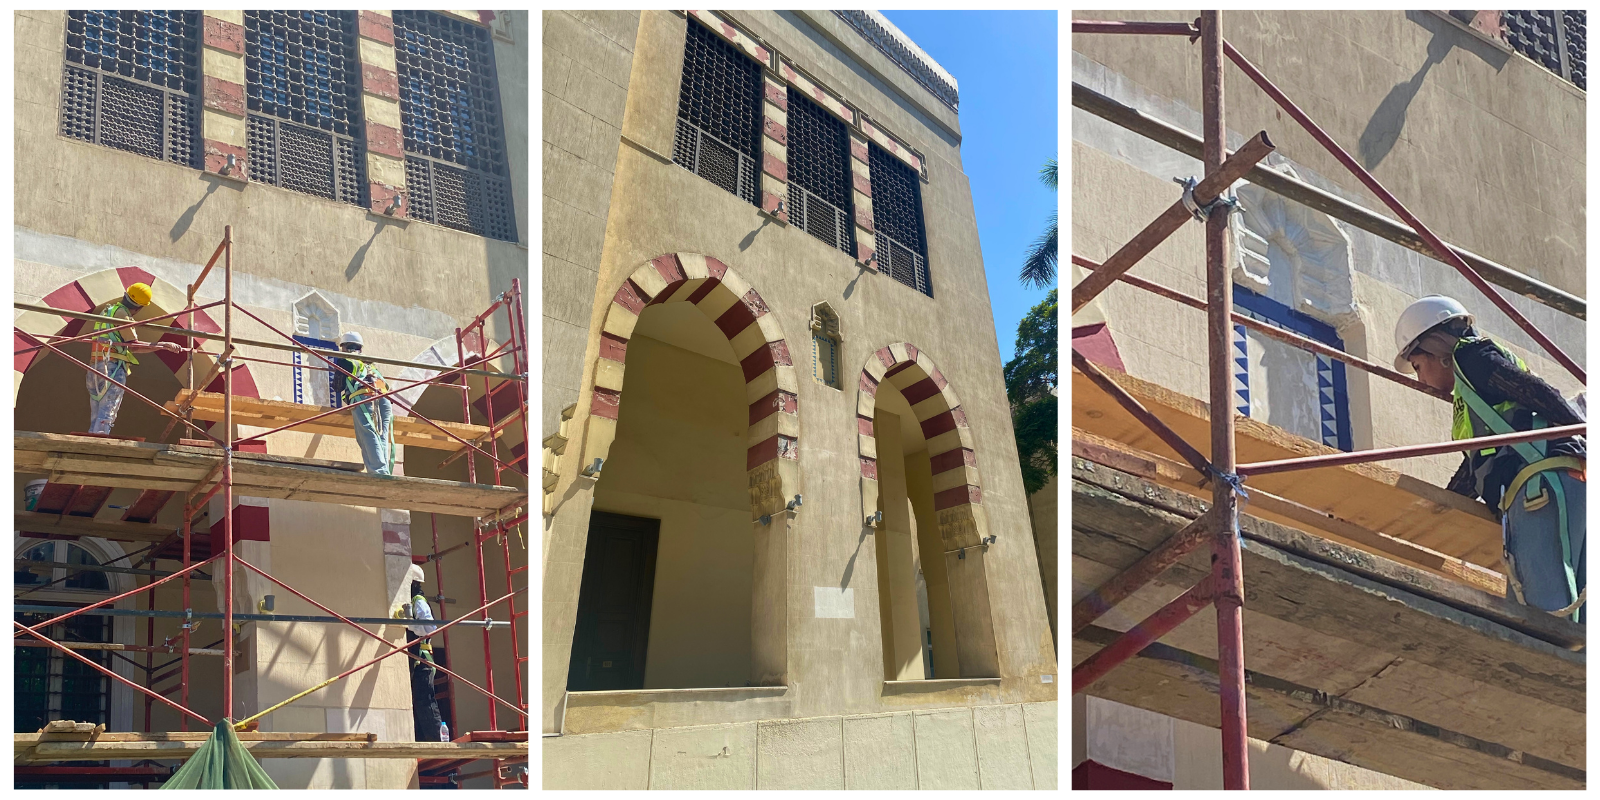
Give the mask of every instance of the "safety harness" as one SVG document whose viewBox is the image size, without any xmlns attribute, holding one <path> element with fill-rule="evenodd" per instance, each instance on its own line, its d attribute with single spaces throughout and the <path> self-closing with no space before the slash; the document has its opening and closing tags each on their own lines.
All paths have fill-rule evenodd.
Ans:
<svg viewBox="0 0 1600 800">
<path fill-rule="evenodd" d="M 372 395 L 384 394 L 389 391 L 386 382 L 378 369 L 361 360 L 350 358 L 352 366 L 351 372 L 354 377 L 345 377 L 345 391 L 349 401 L 353 403 Z"/>
<path fill-rule="evenodd" d="M 1500 497 L 1499 510 L 1503 516 L 1512 508 L 1519 492 L 1524 492 L 1524 509 L 1531 512 L 1547 506 L 1553 497 L 1556 504 L 1563 564 L 1571 605 L 1549 613 L 1559 616 L 1574 615 L 1583 602 L 1586 589 L 1578 591 L 1568 532 L 1568 503 L 1561 482 L 1554 472 L 1567 469 L 1582 476 L 1586 469 L 1584 459 L 1569 455 L 1548 456 L 1548 443 L 1542 441 L 1508 445 L 1524 464 Z M 1496 434 L 1509 434 L 1517 432 L 1509 420 L 1521 407 L 1514 400 L 1491 405 L 1479 395 L 1461 369 L 1458 359 L 1453 359 L 1454 372 L 1452 440 L 1461 440 Z M 1474 470 L 1479 495 L 1483 497 L 1486 482 L 1505 451 L 1488 447 L 1477 452 L 1486 460 Z M 1497 342 L 1478 338 L 1463 338 L 1456 343 L 1455 351 L 1463 345 L 1487 341 L 1525 372 L 1527 368 L 1522 360 Z M 1512 556 L 1506 552 L 1512 587 L 1518 601 L 1526 605 Z M 1549 427 L 1547 422 L 1530 408 L 1533 430 Z"/>
<path fill-rule="evenodd" d="M 139 365 L 138 361 L 130 352 L 126 344 L 123 331 L 96 336 L 91 341 L 91 359 L 114 359 L 126 362 L 130 365 Z M 132 312 L 119 300 L 107 306 L 101 313 L 107 319 L 103 321 L 95 321 L 92 328 L 94 332 L 108 331 L 121 323 L 117 315 L 128 311 L 128 320 L 132 321 Z"/>
</svg>

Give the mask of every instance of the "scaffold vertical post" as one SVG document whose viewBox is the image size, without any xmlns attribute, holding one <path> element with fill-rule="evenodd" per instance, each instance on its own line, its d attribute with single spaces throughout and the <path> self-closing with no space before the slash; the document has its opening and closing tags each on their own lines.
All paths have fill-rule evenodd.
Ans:
<svg viewBox="0 0 1600 800">
<path fill-rule="evenodd" d="M 223 718 L 232 720 L 234 712 L 234 641 L 233 618 L 234 608 L 233 495 L 232 468 L 234 443 L 233 422 L 233 371 L 231 363 L 224 363 L 223 465 L 220 479 L 222 486 L 222 536 L 224 544 L 224 567 Z M 225 228 L 224 275 L 224 356 L 230 358 L 233 348 L 233 334 L 232 315 L 234 302 L 232 292 L 231 248 L 231 225 Z M 214 549 L 216 536 L 210 537 Z"/>
<path fill-rule="evenodd" d="M 192 618 L 186 618 L 182 624 L 180 704 L 188 708 L 190 656 Z M 182 566 L 186 570 L 191 566 L 192 552 L 192 520 L 194 513 L 191 497 L 185 497 L 184 516 L 182 527 Z M 188 612 L 192 609 L 191 600 L 191 573 L 186 571 L 183 578 L 182 591 L 183 611 Z M 188 715 L 180 715 L 181 731 L 188 731 Z"/>
<path fill-rule="evenodd" d="M 1229 228 L 1227 206 L 1221 206 L 1205 220 L 1210 382 L 1209 402 L 1211 415 L 1214 525 L 1212 580 L 1216 590 L 1224 789 L 1249 789 L 1242 635 L 1242 576 L 1240 572 L 1237 483 L 1232 478 L 1236 466 L 1232 362 L 1232 281 L 1228 258 Z M 1223 41 L 1219 11 L 1201 12 L 1202 86 L 1205 173 L 1216 172 L 1226 158 L 1226 128 L 1223 86 Z"/>
</svg>

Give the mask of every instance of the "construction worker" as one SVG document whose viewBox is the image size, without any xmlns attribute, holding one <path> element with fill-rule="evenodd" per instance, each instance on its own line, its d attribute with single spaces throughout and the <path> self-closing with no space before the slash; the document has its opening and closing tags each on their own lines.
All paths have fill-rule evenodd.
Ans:
<svg viewBox="0 0 1600 800">
<path fill-rule="evenodd" d="M 352 408 L 356 435 L 366 469 L 369 473 L 388 476 L 393 474 L 392 410 L 389 399 L 384 398 Z M 389 389 L 383 377 L 377 368 L 359 359 L 351 358 L 337 358 L 333 361 L 354 377 L 345 377 L 341 393 L 342 405 L 350 406 L 368 397 L 387 393 Z M 360 353 L 363 347 L 363 340 L 360 334 L 352 331 L 342 335 L 339 345 L 341 351 L 350 354 Z"/>
<path fill-rule="evenodd" d="M 91 339 L 91 371 L 85 376 L 91 407 L 89 433 L 109 434 L 118 415 L 132 366 L 140 363 L 131 353 L 161 350 L 173 353 L 182 353 L 180 345 L 168 342 L 147 343 L 138 341 L 134 328 L 98 335 Z M 107 305 L 99 313 L 107 319 L 93 322 L 93 331 L 108 331 L 133 320 L 137 313 L 150 304 L 152 297 L 151 287 L 142 282 L 129 285 L 121 298 Z"/>
<path fill-rule="evenodd" d="M 442 720 L 434 690 L 434 681 L 437 670 L 433 665 L 433 648 L 430 640 L 416 641 L 436 629 L 437 625 L 421 623 L 407 626 L 407 638 L 414 643 L 410 651 L 424 661 L 411 660 L 411 671 L 415 741 L 449 741 L 448 729 Z M 421 565 L 412 564 L 406 576 L 411 588 L 411 604 L 403 609 L 404 617 L 431 622 L 434 618 L 425 596 L 423 587 L 424 577 Z"/>
<path fill-rule="evenodd" d="M 1585 476 L 1586 444 L 1583 437 L 1565 438 L 1469 451 L 1447 488 L 1468 497 L 1482 499 L 1502 522 L 1504 558 L 1508 569 L 1508 598 L 1580 622 L 1584 622 L 1585 578 Z M 1583 423 L 1583 417 L 1552 385 L 1532 374 L 1518 356 L 1474 328 L 1474 317 L 1455 299 L 1434 295 L 1417 300 L 1402 312 L 1394 333 L 1398 352 L 1394 365 L 1401 372 L 1414 373 L 1428 386 L 1453 393 L 1452 439 L 1458 440 Z"/>
</svg>

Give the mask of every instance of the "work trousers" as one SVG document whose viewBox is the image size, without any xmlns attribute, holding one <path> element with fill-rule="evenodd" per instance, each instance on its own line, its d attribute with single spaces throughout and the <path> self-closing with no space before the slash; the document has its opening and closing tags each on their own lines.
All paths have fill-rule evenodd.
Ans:
<svg viewBox="0 0 1600 800">
<path fill-rule="evenodd" d="M 434 684 L 435 670 L 423 662 L 411 661 L 411 679 L 413 703 L 413 715 L 416 741 L 440 741 L 442 718 L 435 695 Z"/>
<path fill-rule="evenodd" d="M 1543 487 L 1547 500 L 1531 511 L 1526 508 L 1527 494 L 1522 490 L 1503 519 L 1504 548 L 1511 574 L 1508 581 L 1507 597 L 1546 611 L 1560 610 L 1573 603 L 1576 596 L 1567 579 L 1562 537 L 1567 539 L 1566 555 L 1575 573 L 1577 593 L 1585 589 L 1586 483 L 1564 468 L 1541 473 L 1547 481 L 1559 481 L 1565 504 L 1566 529 L 1562 530 L 1558 503 L 1547 482 Z M 1579 607 L 1578 622 L 1586 621 L 1586 607 Z"/>
<path fill-rule="evenodd" d="M 110 434 L 126 390 L 112 381 L 117 381 L 125 385 L 129 374 L 127 362 L 118 359 L 108 358 L 96 358 L 91 363 L 92 370 L 85 376 L 90 402 L 90 420 L 89 433 Z"/>
<path fill-rule="evenodd" d="M 393 469 L 392 409 L 388 397 L 373 402 L 355 406 L 351 410 L 354 419 L 355 433 L 367 473 L 391 476 Z"/>
</svg>

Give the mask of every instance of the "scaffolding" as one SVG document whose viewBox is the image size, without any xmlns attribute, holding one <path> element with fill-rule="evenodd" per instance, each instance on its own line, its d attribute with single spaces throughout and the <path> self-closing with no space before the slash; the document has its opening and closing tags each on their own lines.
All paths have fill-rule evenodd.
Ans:
<svg viewBox="0 0 1600 800">
<path fill-rule="evenodd" d="M 1092 271 L 1072 289 L 1074 314 L 1117 281 L 1207 312 L 1211 457 L 1207 458 L 1075 349 L 1072 364 L 1212 483 L 1212 502 L 1209 510 L 1073 606 L 1074 635 L 1203 544 L 1212 545 L 1211 570 L 1200 582 L 1073 668 L 1073 694 L 1079 693 L 1208 606 L 1216 606 L 1224 789 L 1249 789 L 1242 623 L 1243 601 L 1239 516 L 1245 479 L 1253 475 L 1392 460 L 1581 435 L 1587 426 L 1577 425 L 1433 444 L 1309 456 L 1241 465 L 1236 463 L 1230 343 L 1232 329 L 1238 324 L 1440 399 L 1447 397 L 1408 376 L 1233 312 L 1233 285 L 1228 261 L 1230 200 L 1223 195 L 1234 182 L 1247 177 L 1267 189 L 1339 217 L 1356 226 L 1425 253 L 1451 266 L 1579 381 L 1585 381 L 1585 371 L 1491 286 L 1492 282 L 1575 317 L 1586 318 L 1585 301 L 1443 242 L 1223 37 L 1220 11 L 1207 11 L 1188 23 L 1073 20 L 1072 33 L 1185 37 L 1201 46 L 1203 136 L 1200 140 L 1074 83 L 1073 105 L 1203 161 L 1204 177 L 1186 186 L 1182 197 L 1101 264 L 1073 255 L 1073 263 Z M 1223 59 L 1230 61 L 1402 220 L 1397 223 L 1258 165 L 1275 148 L 1263 130 L 1234 152 L 1227 152 L 1223 83 Z M 1194 298 L 1125 273 L 1191 218 L 1205 224 L 1207 298 Z"/>
<path fill-rule="evenodd" d="M 146 578 L 143 585 L 28 626 L 15 620 L 14 645 L 51 648 L 143 696 L 145 731 L 115 733 L 84 723 L 53 721 L 37 734 L 16 734 L 17 774 L 55 782 L 161 781 L 166 771 L 152 760 L 185 759 L 202 745 L 206 734 L 188 733 L 190 720 L 215 725 L 190 706 L 191 659 L 221 656 L 223 710 L 256 757 L 416 758 L 424 787 L 448 787 L 476 777 L 492 777 L 495 788 L 528 788 L 528 708 L 519 627 L 528 618 L 526 566 L 512 567 L 511 537 L 524 543 L 529 499 L 524 482 L 528 473 L 528 360 L 522 282 L 518 279 L 473 321 L 454 330 L 456 365 L 427 364 L 363 355 L 362 361 L 414 368 L 429 376 L 330 410 L 235 396 L 234 371 L 248 361 L 355 376 L 333 361 L 344 354 L 308 347 L 239 304 L 233 295 L 233 228 L 228 225 L 212 256 L 187 290 L 184 309 L 75 335 L 36 335 L 15 327 L 20 356 L 50 353 L 86 371 L 93 367 L 65 352 L 64 345 L 136 327 L 182 343 L 187 362 L 186 391 L 164 404 L 106 378 L 169 419 L 162 441 L 180 424 L 188 436 L 171 446 L 109 436 L 16 433 L 17 470 L 43 469 L 56 485 L 52 513 L 18 512 L 18 533 L 43 538 L 105 537 L 148 544 L 116 560 L 140 558 L 132 567 L 60 565 L 75 570 L 123 572 Z M 262 717 L 397 654 L 426 664 L 407 642 L 396 646 L 371 627 L 403 621 L 343 616 L 236 554 L 233 505 L 237 494 L 426 511 L 433 517 L 432 553 L 411 558 L 414 564 L 433 564 L 439 607 L 445 607 L 442 557 L 468 549 L 475 554 L 479 589 L 471 611 L 441 620 L 417 642 L 439 637 L 448 658 L 450 629 L 479 627 L 484 659 L 483 686 L 438 663 L 439 697 L 449 701 L 450 742 L 379 742 L 369 734 L 267 733 L 255 731 Z M 241 720 L 232 720 L 236 621 L 346 625 L 379 642 L 378 655 Z M 269 435 L 292 430 L 353 436 L 352 408 L 386 398 L 398 408 L 395 416 L 413 444 L 452 449 L 440 468 L 466 456 L 467 482 L 364 475 L 348 464 L 265 454 Z M 82 614 L 143 617 L 146 645 L 96 645 L 52 640 L 43 631 Z M 321 611 L 322 615 L 253 614 L 234 610 L 235 567 L 251 572 Z M 431 386 L 460 391 L 463 423 L 439 422 L 420 414 L 401 394 Z M 204 568 L 221 571 L 223 609 L 213 614 L 193 612 L 190 583 Z M 486 698 L 489 730 L 458 731 L 456 687 L 466 687 Z M 496 694 L 492 636 L 509 628 L 515 704 Z M 436 514 L 469 516 L 474 522 L 467 541 L 440 551 Z M 93 520 L 115 486 L 142 490 L 121 523 Z M 243 357 L 235 351 L 239 345 L 290 352 L 322 362 L 320 367 Z M 106 650 L 143 672 L 143 686 L 82 655 L 84 650 Z M 153 524 L 157 512 L 181 491 L 184 501 L 181 527 L 164 529 Z M 236 311 L 277 336 L 281 341 L 248 340 L 234 336 Z M 180 732 L 151 732 L 151 712 L 157 703 L 179 712 Z M 484 560 L 485 548 L 497 545 L 504 560 L 504 591 L 493 588 Z M 190 639 L 196 619 L 220 619 L 223 636 L 202 646 Z M 155 588 L 181 581 L 182 610 L 157 610 Z M 222 300 L 199 305 L 195 294 L 220 262 Z M 214 497 L 228 509 L 203 537 L 191 527 Z M 210 373 L 196 381 L 195 365 L 206 341 L 222 342 Z M 103 316 L 17 302 L 15 307 L 72 319 L 106 321 Z M 181 634 L 156 643 L 154 624 L 161 617 L 183 618 Z M 199 311 L 222 308 L 220 332 L 198 330 Z M 134 767 L 31 765 L 136 758 Z M 145 609 L 111 608 L 119 601 L 144 593 Z M 178 571 L 146 570 L 160 559 L 180 562 Z M 60 607 L 19 604 L 17 610 L 52 614 Z M 462 774 L 462 767 L 487 758 L 492 768 Z M 234 432 L 240 423 L 268 429 L 245 437 Z M 493 474 L 479 484 L 479 459 L 486 459 Z M 488 337 L 491 323 L 505 336 L 497 345 Z M 117 651 L 145 654 L 141 665 Z M 221 422 L 220 434 L 196 422 Z M 157 653 L 177 656 L 157 665 Z M 220 381 L 221 393 L 202 392 Z M 490 616 L 503 603 L 502 620 Z"/>
</svg>

